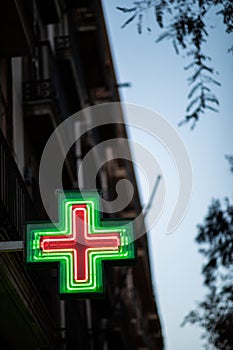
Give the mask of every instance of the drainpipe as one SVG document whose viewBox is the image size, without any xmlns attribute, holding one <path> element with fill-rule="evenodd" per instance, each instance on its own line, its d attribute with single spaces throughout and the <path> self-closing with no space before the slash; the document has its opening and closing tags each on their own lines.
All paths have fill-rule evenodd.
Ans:
<svg viewBox="0 0 233 350">
<path fill-rule="evenodd" d="M 66 350 L 66 315 L 65 302 L 64 300 L 60 300 L 60 331 L 62 343 L 62 350 Z"/>
</svg>

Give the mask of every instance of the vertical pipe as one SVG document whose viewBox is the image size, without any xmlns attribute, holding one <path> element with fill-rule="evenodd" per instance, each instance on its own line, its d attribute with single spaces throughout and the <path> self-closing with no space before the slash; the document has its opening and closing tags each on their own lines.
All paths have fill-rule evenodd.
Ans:
<svg viewBox="0 0 233 350">
<path fill-rule="evenodd" d="M 87 322 L 88 332 L 90 344 L 90 350 L 94 350 L 93 336 L 92 327 L 92 323 L 91 308 L 91 304 L 90 299 L 86 299 L 85 302 L 86 308 Z"/>
<path fill-rule="evenodd" d="M 62 344 L 62 350 L 66 350 L 66 315 L 65 302 L 64 300 L 60 300 L 60 328 Z"/>
</svg>

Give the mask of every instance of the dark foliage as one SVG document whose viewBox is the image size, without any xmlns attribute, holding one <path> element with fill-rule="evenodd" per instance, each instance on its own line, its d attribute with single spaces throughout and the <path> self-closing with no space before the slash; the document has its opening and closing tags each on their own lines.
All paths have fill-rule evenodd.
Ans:
<svg viewBox="0 0 233 350">
<path fill-rule="evenodd" d="M 202 273 L 204 277 L 204 283 L 208 290 L 208 293 L 203 301 L 198 303 L 197 309 L 192 311 L 186 316 L 182 325 L 185 325 L 186 323 L 197 324 L 204 330 L 203 337 L 207 342 L 206 348 L 209 350 L 212 347 L 222 350 L 233 350 L 233 255 L 233 206 L 228 198 L 223 205 L 222 206 L 219 200 L 213 200 L 203 225 L 198 225 L 198 233 L 196 240 L 200 247 L 199 252 L 205 256 L 205 262 L 202 268 Z M 229 162 L 231 171 L 233 174 L 233 156 L 229 155 L 225 157 Z"/>
<path fill-rule="evenodd" d="M 228 161 L 230 165 L 230 170 L 233 174 L 233 156 L 231 155 L 226 155 L 225 157 Z"/>
<path fill-rule="evenodd" d="M 203 337 L 207 342 L 206 348 L 209 350 L 211 345 L 218 349 L 225 350 L 232 350 L 233 348 L 233 256 L 233 206 L 227 198 L 223 207 L 218 200 L 214 200 L 211 205 L 207 216 L 203 225 L 198 226 L 199 233 L 196 240 L 201 247 L 199 251 L 204 255 L 206 263 L 203 265 L 202 272 L 204 276 L 204 283 L 208 289 L 208 293 L 203 301 L 198 303 L 197 309 L 190 312 L 186 317 L 182 325 L 185 325 L 186 323 L 197 324 L 204 329 Z"/>
<path fill-rule="evenodd" d="M 233 33 L 233 4 L 232 0 L 140 0 L 138 1 L 132 1 L 132 7 L 117 7 L 117 9 L 130 16 L 122 26 L 122 28 L 126 27 L 129 23 L 135 20 L 137 21 L 138 32 L 142 34 L 143 15 L 148 10 L 154 11 L 155 19 L 160 28 L 164 30 L 155 42 L 159 42 L 165 38 L 171 40 L 177 54 L 181 50 L 185 52 L 191 63 L 184 69 L 193 71 L 187 81 L 191 86 L 188 98 L 191 100 L 187 107 L 185 119 L 180 124 L 192 121 L 192 129 L 200 117 L 206 110 L 216 111 L 219 104 L 218 100 L 210 88 L 211 85 L 221 85 L 215 78 L 216 73 L 214 68 L 211 65 L 211 58 L 206 55 L 203 51 L 204 44 L 207 40 L 208 36 L 207 18 L 211 11 L 215 11 L 216 16 L 220 16 L 226 28 L 226 33 Z M 146 29 L 151 32 L 151 27 Z M 229 53 L 233 50 L 229 47 Z"/>
</svg>

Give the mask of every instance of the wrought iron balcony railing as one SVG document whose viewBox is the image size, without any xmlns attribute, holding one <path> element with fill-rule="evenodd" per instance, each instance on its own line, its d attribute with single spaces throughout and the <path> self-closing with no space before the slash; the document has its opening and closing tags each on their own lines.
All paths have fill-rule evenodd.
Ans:
<svg viewBox="0 0 233 350">
<path fill-rule="evenodd" d="M 33 331 L 40 340 L 41 346 L 47 346 L 53 336 L 53 325 L 44 301 L 47 297 L 46 292 L 39 292 L 36 286 L 38 285 L 37 281 L 39 274 L 33 275 L 25 271 L 21 253 L 0 253 L 0 282 L 5 286 L 1 290 L 4 300 L 10 300 L 10 296 L 14 299 L 14 303 L 20 311 L 23 319 L 30 319 L 30 324 L 28 321 L 28 326 L 21 323 L 22 329 L 32 330 L 27 339 L 29 345 L 33 340 Z M 25 222 L 37 219 L 36 211 L 21 175 L 1 130 L 0 131 L 0 241 L 23 240 L 24 234 Z M 22 322 L 17 310 L 16 317 L 17 322 Z M 20 333 L 16 334 L 16 342 L 21 340 Z M 14 306 L 10 305 L 11 310 L 14 310 Z M 3 331 L 7 324 L 3 326 Z"/>
<path fill-rule="evenodd" d="M 30 78 L 26 81 L 23 82 L 23 98 L 24 104 L 26 104 L 40 101 L 49 100 L 54 103 L 62 119 L 63 119 L 72 114 L 70 110 L 69 99 L 69 94 L 66 90 L 64 86 L 63 79 L 58 63 L 51 49 L 49 41 L 45 41 L 40 43 L 39 48 L 40 64 L 39 68 L 40 74 L 39 78 L 28 74 Z M 61 48 L 61 42 L 59 45 Z"/>
<path fill-rule="evenodd" d="M 54 38 L 54 42 L 55 48 L 56 53 L 58 53 L 63 50 L 67 50 L 71 48 L 70 38 L 67 34 L 67 36 L 58 36 Z"/>
<path fill-rule="evenodd" d="M 54 97 L 51 81 L 50 79 L 41 79 L 43 80 L 29 81 L 24 83 L 23 88 L 23 93 L 24 101 L 33 101 L 37 100 L 48 99 Z"/>
<path fill-rule="evenodd" d="M 9 148 L 0 129 L 0 207 L 1 225 L 2 229 L 6 225 L 12 229 L 7 231 L 12 233 L 15 237 L 10 237 L 12 240 L 16 237 L 21 238 L 23 237 L 23 231 L 25 222 L 36 218 L 36 213 L 29 194 L 28 191 L 17 166 Z"/>
</svg>

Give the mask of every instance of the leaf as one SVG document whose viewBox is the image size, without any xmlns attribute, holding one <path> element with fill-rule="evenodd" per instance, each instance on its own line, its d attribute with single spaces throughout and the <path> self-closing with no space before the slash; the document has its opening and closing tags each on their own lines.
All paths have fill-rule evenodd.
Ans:
<svg viewBox="0 0 233 350">
<path fill-rule="evenodd" d="M 205 70 L 211 73 L 215 72 L 213 71 L 215 70 L 211 67 L 205 66 L 207 65 L 202 65 L 202 70 Z"/>
<path fill-rule="evenodd" d="M 191 68 L 196 65 L 196 62 L 191 62 L 190 64 L 184 67 L 185 70 L 189 70 Z"/>
<path fill-rule="evenodd" d="M 216 104 L 219 105 L 219 102 L 215 96 L 210 96 L 212 97 L 207 96 L 206 95 L 205 100 Z"/>
<path fill-rule="evenodd" d="M 193 82 L 198 78 L 201 73 L 201 69 L 202 71 L 201 66 L 200 68 L 196 70 L 196 71 L 192 76 L 188 78 L 188 81 L 192 83 Z"/>
<path fill-rule="evenodd" d="M 139 13 L 137 26 L 138 28 L 138 33 L 141 34 L 142 32 L 142 22 L 143 16 L 144 15 L 140 14 Z"/>
<path fill-rule="evenodd" d="M 133 12 L 136 11 L 137 8 L 136 7 L 130 8 L 129 8 L 115 7 L 117 8 L 117 9 L 125 13 Z"/>
<path fill-rule="evenodd" d="M 203 91 L 205 91 L 203 90 L 210 92 L 211 91 L 210 88 L 206 87 L 208 86 L 204 86 L 202 87 Z"/>
<path fill-rule="evenodd" d="M 205 74 L 203 74 L 202 77 L 207 81 L 214 83 L 216 85 L 221 86 L 221 83 L 217 81 L 211 77 Z"/>
<path fill-rule="evenodd" d="M 186 109 L 187 112 L 189 112 L 192 107 L 200 100 L 200 96 L 197 97 L 190 102 Z"/>
<path fill-rule="evenodd" d="M 129 23 L 133 21 L 137 15 L 138 14 L 135 14 L 127 20 L 121 27 L 122 29 L 126 27 Z"/>
<path fill-rule="evenodd" d="M 199 87 L 201 87 L 202 83 L 200 82 L 198 83 L 193 87 L 188 95 L 189 100 L 194 94 Z"/>
<path fill-rule="evenodd" d="M 233 46 L 232 46 L 226 51 L 229 53 L 233 53 Z"/>
<path fill-rule="evenodd" d="M 163 33 L 154 41 L 157 43 L 161 41 L 166 38 L 171 38 L 173 36 L 170 31 L 168 31 Z"/>
<path fill-rule="evenodd" d="M 175 38 L 172 42 L 174 48 L 177 55 L 178 54 L 179 56 L 179 51 L 177 46 L 176 43 Z"/>
<path fill-rule="evenodd" d="M 218 112 L 220 111 L 215 108 L 211 106 L 207 105 L 204 107 L 212 111 L 217 113 Z"/>
<path fill-rule="evenodd" d="M 163 12 L 161 4 L 159 4 L 154 7 L 155 15 L 157 22 L 160 28 L 163 28 Z"/>
</svg>

